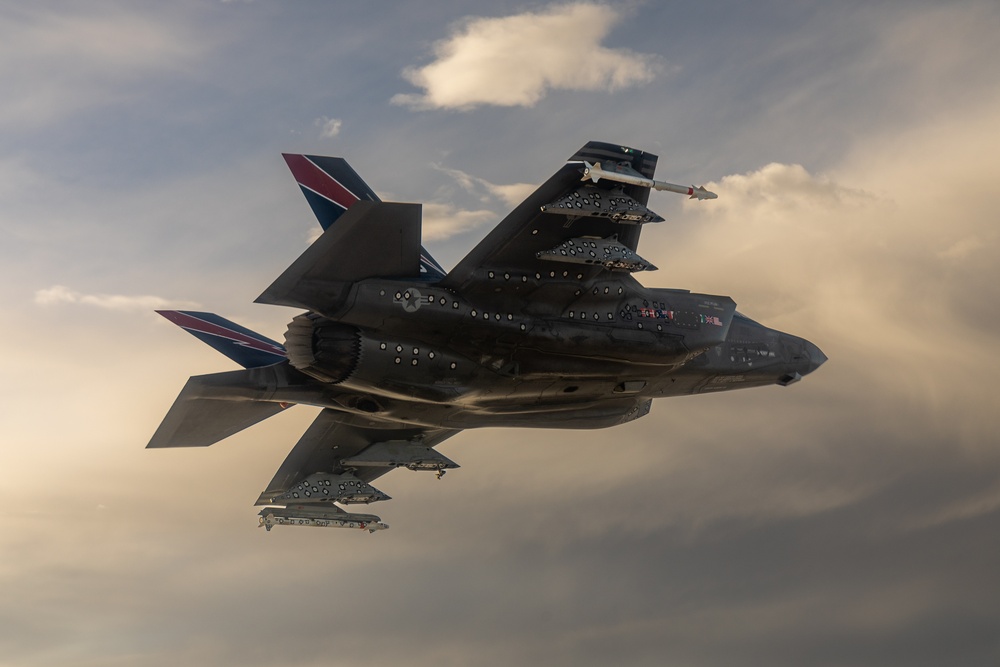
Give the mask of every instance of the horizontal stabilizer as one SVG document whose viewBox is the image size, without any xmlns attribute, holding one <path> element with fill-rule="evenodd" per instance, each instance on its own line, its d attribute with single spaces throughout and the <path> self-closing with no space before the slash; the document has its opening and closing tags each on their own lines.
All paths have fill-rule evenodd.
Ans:
<svg viewBox="0 0 1000 667">
<path fill-rule="evenodd" d="M 255 371 L 234 371 L 190 377 L 148 444 L 147 448 L 194 447 L 209 446 L 244 429 L 280 412 L 286 407 L 282 404 L 249 398 L 259 384 L 251 375 Z"/>
<path fill-rule="evenodd" d="M 284 361 L 287 355 L 284 347 L 279 343 L 228 320 L 212 313 L 174 310 L 158 310 L 156 312 L 239 364 L 245 368 L 251 368 L 265 366 Z"/>
<path fill-rule="evenodd" d="M 358 201 L 334 225 L 330 227 L 268 288 L 257 298 L 255 302 L 320 310 L 335 298 L 343 284 L 373 277 L 394 278 L 416 278 L 420 276 L 421 205 L 416 204 Z"/>
</svg>

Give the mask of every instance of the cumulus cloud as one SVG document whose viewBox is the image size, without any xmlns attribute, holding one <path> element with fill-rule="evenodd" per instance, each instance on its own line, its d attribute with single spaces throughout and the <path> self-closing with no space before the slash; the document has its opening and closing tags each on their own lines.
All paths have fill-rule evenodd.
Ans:
<svg viewBox="0 0 1000 667">
<path fill-rule="evenodd" d="M 709 189 L 721 194 L 717 204 L 713 203 L 715 213 L 739 211 L 742 215 L 748 212 L 773 215 L 775 211 L 808 210 L 858 206 L 874 196 L 861 189 L 839 184 L 827 176 L 810 174 L 802 165 L 772 163 L 752 172 L 726 176 L 717 183 L 711 183 Z"/>
<path fill-rule="evenodd" d="M 719 193 L 718 201 L 684 203 L 684 225 L 673 234 L 650 228 L 643 235 L 643 256 L 665 258 L 662 270 L 646 279 L 653 283 L 732 295 L 743 311 L 769 325 L 806 336 L 822 347 L 831 360 L 811 381 L 831 384 L 831 404 L 852 405 L 853 419 L 877 430 L 884 418 L 898 430 L 908 430 L 906 414 L 920 406 L 924 426 L 907 434 L 913 441 L 927 437 L 921 430 L 939 428 L 978 452 L 990 448 L 996 423 L 987 407 L 991 378 L 1000 371 L 996 331 L 1000 324 L 1000 288 L 995 278 L 1000 258 L 1000 237 L 994 221 L 1000 198 L 990 181 L 988 128 L 995 125 L 995 105 L 980 114 L 931 123 L 866 146 L 829 173 L 815 175 L 800 165 L 768 164 L 754 171 L 725 177 L 708 186 Z M 881 415 L 871 414 L 865 404 L 880 405 Z M 927 173 L 934 173 L 933 187 L 927 187 Z M 935 165 L 944 163 L 950 168 L 936 172 Z"/>
<path fill-rule="evenodd" d="M 320 128 L 320 134 L 321 138 L 334 138 L 340 133 L 342 122 L 340 119 L 330 118 L 326 116 L 322 116 L 315 121 L 316 126 Z"/>
<path fill-rule="evenodd" d="M 425 91 L 421 94 L 398 94 L 392 98 L 393 103 L 420 109 L 469 109 L 482 105 L 533 107 L 551 89 L 594 91 L 612 91 L 652 81 L 661 65 L 656 56 L 602 46 L 602 42 L 621 17 L 619 12 L 608 5 L 582 2 L 553 5 L 543 10 L 496 18 L 469 18 L 455 26 L 450 36 L 433 44 L 435 60 L 426 66 L 404 69 L 403 78 Z"/>
<path fill-rule="evenodd" d="M 40 289 L 35 292 L 34 302 L 41 306 L 51 306 L 61 304 L 79 304 L 117 311 L 149 311 L 166 308 L 196 308 L 199 304 L 192 302 L 172 300 L 157 296 L 149 295 L 86 294 L 71 289 L 62 285 L 55 285 L 48 288 Z"/>
</svg>

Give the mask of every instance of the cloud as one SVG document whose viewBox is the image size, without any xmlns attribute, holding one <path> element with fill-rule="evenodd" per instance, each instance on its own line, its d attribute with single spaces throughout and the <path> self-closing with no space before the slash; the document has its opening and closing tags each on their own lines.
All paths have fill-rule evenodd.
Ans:
<svg viewBox="0 0 1000 667">
<path fill-rule="evenodd" d="M 962 261 L 980 249 L 984 247 L 983 242 L 976 236 L 971 236 L 958 240 L 948 248 L 939 252 L 939 257 L 958 261 Z"/>
<path fill-rule="evenodd" d="M 322 116 L 315 121 L 316 126 L 320 128 L 320 134 L 321 138 L 335 138 L 340 132 L 342 122 L 340 119 L 330 118 L 326 116 Z"/>
<path fill-rule="evenodd" d="M 544 10 L 496 18 L 469 18 L 454 27 L 450 36 L 433 44 L 435 60 L 427 65 L 403 70 L 404 79 L 425 91 L 421 94 L 398 94 L 391 99 L 393 103 L 420 109 L 469 109 L 482 105 L 531 107 L 540 101 L 550 89 L 593 91 L 612 91 L 652 81 L 660 66 L 659 58 L 652 55 L 605 47 L 601 43 L 621 17 L 611 6 L 586 2 L 553 5 Z"/>
<path fill-rule="evenodd" d="M 149 311 L 166 308 L 195 308 L 199 305 L 193 302 L 172 300 L 157 296 L 149 295 L 132 296 L 108 294 L 86 294 L 75 291 L 61 285 L 55 285 L 48 288 L 37 290 L 34 299 L 35 303 L 42 306 L 51 306 L 61 304 L 79 304 L 96 307 L 108 310 L 125 311 Z"/>
<path fill-rule="evenodd" d="M 783 213 L 790 211 L 858 207 L 874 197 L 863 190 L 839 184 L 827 176 L 810 174 L 802 165 L 772 163 L 752 172 L 725 176 L 719 183 L 709 183 L 709 188 L 721 196 L 711 212 L 715 214 L 747 213 L 773 216 L 776 210 Z"/>
<path fill-rule="evenodd" d="M 111 317 L 70 286 L 114 293 L 180 294 L 268 319 L 266 331 L 278 340 L 291 309 L 250 305 L 251 299 L 301 251 L 302 231 L 274 221 L 310 215 L 277 159 L 256 171 L 224 164 L 226 179 L 199 171 L 154 192 L 48 186 L 45 193 L 0 184 L 4 193 L 45 207 L 46 216 L 4 213 L 19 234 L 3 239 L 8 260 L 0 327 L 3 419 L 0 562 L 0 653 L 17 665 L 308 665 L 355 661 L 383 664 L 575 665 L 644 664 L 892 665 L 995 664 L 997 655 L 1000 458 L 994 378 L 1000 373 L 1000 231 L 996 227 L 1000 105 L 975 114 L 955 96 L 940 93 L 946 75 L 925 81 L 949 112 L 910 130 L 911 117 L 886 126 L 854 123 L 842 149 L 819 166 L 811 158 L 832 140 L 816 131 L 742 150 L 709 131 L 698 149 L 714 166 L 720 200 L 699 203 L 655 192 L 676 207 L 668 222 L 643 227 L 640 252 L 663 268 L 637 277 L 642 283 L 732 295 L 751 317 L 816 341 L 831 358 L 820 371 L 792 387 L 655 401 L 650 417 L 604 431 L 481 429 L 464 431 L 441 447 L 463 467 L 438 481 L 425 472 L 393 471 L 375 484 L 396 499 L 370 508 L 393 526 L 384 533 L 258 528 L 252 503 L 318 410 L 301 405 L 206 449 L 142 450 L 189 375 L 234 369 L 230 361 L 158 317 Z M 756 8 L 723 26 L 687 24 L 705 49 L 687 53 L 706 67 L 726 41 L 722 61 L 746 61 L 747 49 L 726 36 L 764 42 L 763 23 L 785 30 L 796 15 Z M 539 161 L 576 123 L 513 142 L 501 115 L 489 128 L 446 128 L 487 151 L 516 168 Z M 487 184 L 468 176 L 469 204 L 457 202 L 458 179 L 426 207 L 447 234 L 493 223 L 475 197 L 494 197 Z M 882 98 L 832 60 L 826 74 L 846 84 L 823 99 L 831 116 L 854 104 L 854 119 L 897 99 L 921 113 L 908 93 L 890 85 Z M 403 124 L 379 140 L 422 164 L 446 141 Z M 959 45 L 980 58 L 997 21 L 965 35 L 962 5 L 948 6 Z M 744 118 L 773 97 L 733 98 L 731 133 L 753 135 Z M 932 22 L 912 34 L 930 64 L 940 42 Z M 81 150 L 69 131 L 62 150 L 43 151 L 42 172 Z M 370 168 L 400 172 L 400 153 L 371 150 Z M 50 307 L 23 306 L 24 285 L 46 286 Z M 827 29 L 797 36 L 842 42 L 845 33 Z M 221 144 L 208 142 L 194 158 L 212 164 Z M 717 113 L 698 88 L 685 102 Z M 787 67 L 763 67 L 769 80 L 789 76 Z M 276 59 L 253 39 L 246 46 L 266 60 Z M 635 37 L 656 40 L 652 20 Z M 947 93 L 965 79 L 947 71 Z M 641 118 L 635 131 L 659 140 Z M 884 20 L 870 26 L 881 39 L 889 26 Z M 426 178 L 407 191 L 427 193 Z M 666 137 L 660 154 L 677 155 Z"/>
<path fill-rule="evenodd" d="M 509 206 L 515 206 L 520 203 L 532 193 L 538 186 L 530 183 L 518 183 L 503 185 L 498 185 L 460 170 L 443 167 L 439 165 L 432 165 L 438 170 L 452 177 L 466 191 L 478 196 L 484 202 L 494 198 L 499 199 Z"/>
<path fill-rule="evenodd" d="M 643 280 L 650 283 L 732 295 L 744 312 L 770 326 L 803 335 L 819 344 L 831 361 L 808 381 L 828 386 L 830 406 L 840 405 L 844 415 L 877 431 L 885 423 L 914 441 L 928 437 L 927 428 L 979 453 L 990 450 L 996 425 L 987 406 L 991 380 L 1000 370 L 1000 344 L 995 333 L 1000 326 L 1000 289 L 995 278 L 1000 259 L 1000 238 L 994 220 L 1000 197 L 987 174 L 995 173 L 995 121 L 998 102 L 971 113 L 936 121 L 869 142 L 833 170 L 817 175 L 799 165 L 769 164 L 753 171 L 727 176 L 707 185 L 720 194 L 717 201 L 683 203 L 683 219 L 667 229 L 648 227 L 643 234 L 643 256 L 664 258 L 661 271 Z M 905 416 L 916 409 L 922 414 L 916 422 Z M 882 414 L 873 414 L 868 406 L 878 405 Z"/>
<path fill-rule="evenodd" d="M 493 212 L 486 210 L 460 210 L 449 204 L 430 202 L 423 205 L 422 237 L 424 241 L 441 241 L 477 228 L 497 218 Z"/>
<path fill-rule="evenodd" d="M 5 36 L 0 45 L 0 77 L 5 83 L 5 93 L 0 101 L 0 122 L 32 126 L 46 123 L 84 108 L 118 102 L 126 94 L 121 84 L 139 81 L 143 75 L 180 69 L 201 53 L 202 46 L 192 39 L 185 39 L 169 21 L 119 11 L 74 13 L 70 11 L 48 12 L 33 8 L 29 11 L 0 14 L 0 30 Z"/>
<path fill-rule="evenodd" d="M 486 209 L 466 210 L 462 209 L 450 203 L 438 202 L 424 202 L 422 206 L 422 242 L 443 241 L 478 228 L 485 225 L 491 221 L 497 221 L 496 213 Z M 311 245 L 325 232 L 319 225 L 309 228 L 306 237 L 306 242 Z"/>
</svg>

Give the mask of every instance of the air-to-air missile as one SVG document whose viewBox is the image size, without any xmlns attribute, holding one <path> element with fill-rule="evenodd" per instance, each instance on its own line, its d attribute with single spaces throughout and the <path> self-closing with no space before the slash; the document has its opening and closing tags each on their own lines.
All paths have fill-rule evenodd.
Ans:
<svg viewBox="0 0 1000 667">
<path fill-rule="evenodd" d="M 689 195 L 690 198 L 702 200 L 715 199 L 719 196 L 701 186 L 684 186 L 642 177 L 641 176 L 602 169 L 601 163 L 591 164 L 585 161 L 582 180 L 589 179 L 595 183 L 602 179 L 659 190 Z"/>
</svg>

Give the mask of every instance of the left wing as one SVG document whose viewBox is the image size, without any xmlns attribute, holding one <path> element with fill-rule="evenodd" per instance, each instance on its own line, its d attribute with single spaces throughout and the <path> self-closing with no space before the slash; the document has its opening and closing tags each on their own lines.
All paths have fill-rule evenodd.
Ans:
<svg viewBox="0 0 1000 667">
<path fill-rule="evenodd" d="M 657 156 L 627 147 L 600 142 L 589 142 L 569 159 L 567 163 L 515 209 L 445 277 L 441 284 L 451 289 L 467 291 L 485 282 L 490 275 L 549 273 L 558 269 L 558 274 L 569 270 L 590 277 L 617 261 L 625 269 L 623 261 L 635 255 L 642 223 L 663 221 L 646 208 L 649 194 L 649 187 L 606 181 L 595 183 L 584 177 L 584 163 L 602 164 L 603 169 L 651 179 L 655 170 Z M 580 249 L 578 238 L 595 239 L 595 248 Z M 540 254 L 571 258 L 552 262 L 542 258 Z M 570 250 L 584 252 L 578 258 L 568 254 Z M 566 262 L 571 262 L 577 265 L 569 268 Z M 640 270 L 634 266 L 626 270 Z"/>
<path fill-rule="evenodd" d="M 388 496 L 371 486 L 370 482 L 397 467 L 435 471 L 440 475 L 458 465 L 432 448 L 457 433 L 457 429 L 431 428 L 410 426 L 324 409 L 293 448 L 257 501 L 257 505 L 280 505 L 284 507 L 267 507 L 260 512 L 261 524 L 269 529 L 274 524 L 293 524 L 364 528 L 373 531 L 384 526 L 376 515 L 348 513 L 332 503 L 353 504 L 387 500 Z"/>
</svg>

